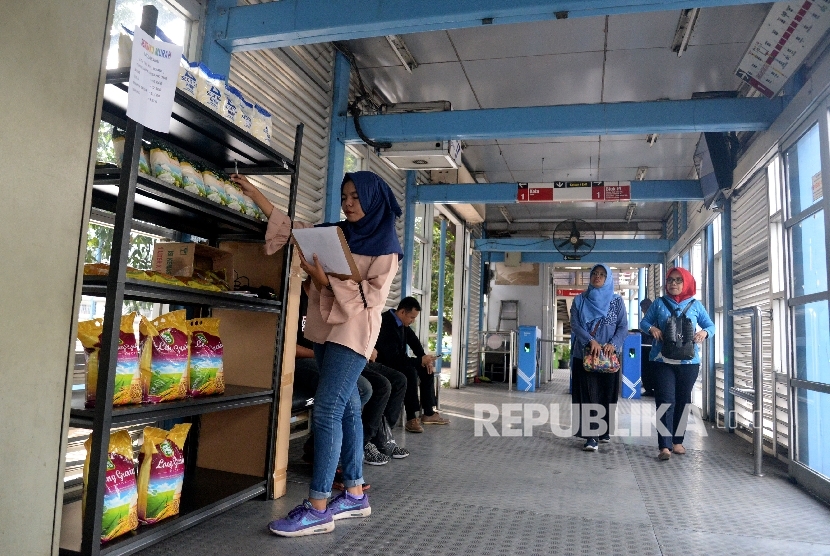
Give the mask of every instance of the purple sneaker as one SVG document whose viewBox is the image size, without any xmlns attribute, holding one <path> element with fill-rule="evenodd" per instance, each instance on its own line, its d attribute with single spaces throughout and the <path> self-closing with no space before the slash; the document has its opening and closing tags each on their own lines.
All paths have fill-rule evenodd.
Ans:
<svg viewBox="0 0 830 556">
<path fill-rule="evenodd" d="M 369 504 L 368 496 L 365 492 L 362 498 L 359 499 L 350 494 L 347 490 L 330 501 L 328 508 L 332 516 L 332 519 L 336 520 L 357 517 L 368 517 L 371 513 L 371 508 Z"/>
<path fill-rule="evenodd" d="M 269 525 L 269 530 L 276 535 L 288 537 L 296 537 L 330 532 L 334 530 L 335 526 L 331 512 L 328 508 L 323 511 L 319 511 L 313 508 L 307 499 L 302 504 L 291 510 L 285 518 L 273 521 Z"/>
</svg>

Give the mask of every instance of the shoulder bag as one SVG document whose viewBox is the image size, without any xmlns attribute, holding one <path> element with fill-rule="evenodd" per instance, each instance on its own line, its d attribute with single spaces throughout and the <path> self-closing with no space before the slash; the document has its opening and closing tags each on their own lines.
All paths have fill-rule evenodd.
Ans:
<svg viewBox="0 0 830 556">
<path fill-rule="evenodd" d="M 616 350 L 608 357 L 602 349 L 598 355 L 594 356 L 588 353 L 584 354 L 583 359 L 583 367 L 586 372 L 609 373 L 614 373 L 620 370 L 621 366 Z M 601 322 L 601 319 L 594 328 L 591 335 L 594 336 Z M 587 344 L 584 350 L 587 350 Z"/>
</svg>

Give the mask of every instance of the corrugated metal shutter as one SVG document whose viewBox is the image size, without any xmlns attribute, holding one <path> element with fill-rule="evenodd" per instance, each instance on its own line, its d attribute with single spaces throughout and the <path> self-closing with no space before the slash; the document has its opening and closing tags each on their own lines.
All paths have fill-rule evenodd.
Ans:
<svg viewBox="0 0 830 556">
<path fill-rule="evenodd" d="M 666 218 L 666 239 L 676 239 L 676 233 L 675 224 L 677 215 L 676 212 L 676 207 L 677 203 L 674 203 Z"/>
<path fill-rule="evenodd" d="M 229 82 L 240 90 L 249 101 L 258 103 L 272 113 L 272 147 L 290 159 L 293 155 L 295 128 L 300 122 L 305 125 L 299 176 L 297 218 L 314 224 L 322 220 L 325 201 L 326 172 L 331 115 L 334 50 L 329 43 L 237 53 L 232 56 Z M 282 210 L 287 208 L 290 181 L 286 176 L 272 177 L 258 176 L 252 178 L 274 204 Z"/>
<path fill-rule="evenodd" d="M 737 310 L 758 305 L 765 310 L 770 309 L 769 250 L 769 221 L 767 181 L 766 172 L 762 171 L 739 190 L 738 199 L 733 198 L 732 209 L 733 261 L 733 308 Z M 734 318 L 734 355 L 734 383 L 736 387 L 752 388 L 752 362 L 750 317 Z M 764 318 L 762 339 L 763 343 L 764 413 L 764 435 L 772 439 L 772 350 L 770 322 Z M 753 420 L 752 403 L 735 397 L 736 425 L 749 428 Z"/>
<path fill-rule="evenodd" d="M 653 264 L 648 267 L 647 288 L 647 295 L 653 302 L 664 293 L 662 288 L 663 268 L 663 264 Z"/>
<path fill-rule="evenodd" d="M 480 347 L 479 323 L 481 314 L 481 302 L 482 279 L 481 272 L 482 268 L 481 251 L 473 250 L 470 259 L 470 265 L 464 285 L 469 289 L 469 303 L 462 315 L 465 326 L 469 323 L 466 333 L 466 374 L 468 383 L 472 382 L 473 378 L 478 374 L 480 357 L 479 353 Z M 468 226 L 471 242 L 482 237 L 482 229 L 480 224 Z"/>
</svg>

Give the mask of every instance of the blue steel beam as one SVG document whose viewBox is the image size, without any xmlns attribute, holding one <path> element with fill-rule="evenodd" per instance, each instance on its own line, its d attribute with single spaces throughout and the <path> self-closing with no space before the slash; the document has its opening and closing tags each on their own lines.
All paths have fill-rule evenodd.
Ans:
<svg viewBox="0 0 830 556">
<path fill-rule="evenodd" d="M 403 247 L 404 255 L 402 262 L 402 280 L 401 284 L 402 292 L 402 298 L 407 297 L 412 295 L 413 270 L 415 241 L 415 211 L 416 207 L 415 194 L 417 190 L 416 179 L 417 171 L 409 170 L 406 174 L 406 182 L 404 216 L 404 243 Z"/>
<path fill-rule="evenodd" d="M 512 238 L 490 239 L 479 239 L 474 241 L 474 248 L 482 252 L 522 252 L 523 256 L 528 253 L 559 253 L 551 238 Z M 597 239 L 591 253 L 613 254 L 622 253 L 658 253 L 662 255 L 670 249 L 673 241 L 661 239 Z"/>
<path fill-rule="evenodd" d="M 375 141 L 387 141 L 392 143 L 438 141 L 453 139 L 475 140 L 516 138 L 559 137 L 661 133 L 688 133 L 766 130 L 784 109 L 783 97 L 768 99 L 760 98 L 723 98 L 587 104 L 502 108 L 362 116 L 359 121 L 364 134 Z M 349 118 L 344 139 L 348 143 L 362 142 L 354 127 L 353 119 Z"/>
<path fill-rule="evenodd" d="M 210 38 L 219 42 L 228 51 L 254 50 L 391 35 L 474 27 L 491 24 L 506 24 L 550 20 L 554 19 L 557 13 L 566 12 L 568 18 L 597 16 L 763 3 L 763 0 L 631 0 L 624 2 L 613 0 L 497 0 L 421 0 L 414 2 L 387 0 L 283 0 L 247 6 L 239 6 L 230 10 L 223 34 Z"/>
<path fill-rule="evenodd" d="M 214 72 L 229 76 L 231 55 L 230 49 L 223 46 L 217 42 L 226 39 L 229 11 L 237 6 L 238 0 L 207 0 L 204 35 L 200 60 Z"/>
<path fill-rule="evenodd" d="M 581 258 L 579 262 L 584 263 L 634 264 L 660 264 L 664 263 L 664 254 L 660 253 L 633 252 L 613 253 L 593 253 Z M 559 253 L 547 252 L 526 253 L 522 252 L 521 261 L 527 263 L 575 263 L 576 261 L 565 260 L 563 256 Z M 482 258 L 491 263 L 504 261 L 504 253 L 494 252 L 482 253 Z"/>
<path fill-rule="evenodd" d="M 343 133 L 336 133 L 335 129 L 341 129 L 347 113 L 350 78 L 350 65 L 348 59 L 341 52 L 336 52 L 334 66 L 332 100 L 333 104 L 332 113 L 332 131 L 329 138 L 329 150 L 327 164 L 325 222 L 337 222 L 340 218 L 340 186 L 344 171 L 345 157 L 345 146 Z M 335 125 L 340 120 L 341 125 Z"/>
<path fill-rule="evenodd" d="M 443 204 L 466 203 L 502 204 L 517 202 L 518 183 L 483 183 L 481 184 L 456 184 L 422 185 L 417 187 L 416 199 L 418 203 L 439 203 Z M 699 180 L 648 180 L 631 182 L 631 201 L 702 201 L 703 197 Z"/>
</svg>

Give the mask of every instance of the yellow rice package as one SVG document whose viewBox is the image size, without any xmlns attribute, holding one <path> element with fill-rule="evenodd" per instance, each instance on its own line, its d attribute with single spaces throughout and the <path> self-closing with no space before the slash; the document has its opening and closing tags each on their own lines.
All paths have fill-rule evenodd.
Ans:
<svg viewBox="0 0 830 556">
<path fill-rule="evenodd" d="M 225 389 L 223 367 L 223 346 L 219 334 L 219 318 L 203 318 L 201 319 L 193 319 L 188 322 L 190 334 L 190 353 L 188 395 L 192 397 L 198 397 L 224 393 Z"/>
<path fill-rule="evenodd" d="M 133 325 L 137 313 L 131 313 L 121 317 L 118 347 L 116 359 L 116 371 L 113 395 L 113 406 L 141 403 L 141 385 L 139 367 L 139 353 Z M 94 407 L 96 400 L 99 360 L 103 327 L 103 318 L 89 321 L 78 322 L 78 337 L 84 347 L 87 368 L 86 377 L 86 407 Z"/>
<path fill-rule="evenodd" d="M 137 511 L 138 495 L 135 466 L 131 438 L 127 431 L 122 430 L 111 434 L 109 440 L 106 468 L 101 537 L 103 543 L 134 530 L 138 527 L 138 516 Z M 87 453 L 83 469 L 83 478 L 84 490 L 82 502 L 82 511 L 86 512 L 86 499 L 90 458 L 91 436 L 85 442 Z"/>
<path fill-rule="evenodd" d="M 142 316 L 139 328 L 139 334 L 141 349 L 140 368 L 142 392 L 142 401 L 146 403 L 155 403 L 186 398 L 187 388 L 187 373 L 189 354 L 189 332 L 184 309 L 164 314 L 150 322 Z"/>
<path fill-rule="evenodd" d="M 148 426 L 144 430 L 144 439 L 139 458 L 138 489 L 138 518 L 142 523 L 150 524 L 178 514 L 185 468 L 183 452 L 183 447 L 191 424 L 177 424 L 169 431 Z"/>
</svg>

